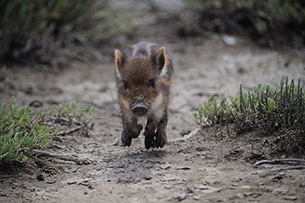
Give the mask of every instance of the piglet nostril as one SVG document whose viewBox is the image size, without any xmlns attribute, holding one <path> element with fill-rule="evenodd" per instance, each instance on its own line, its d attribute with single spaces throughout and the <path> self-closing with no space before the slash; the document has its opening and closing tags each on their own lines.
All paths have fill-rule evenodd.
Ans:
<svg viewBox="0 0 305 203">
<path fill-rule="evenodd" d="M 144 116 L 147 112 L 148 111 L 147 107 L 142 104 L 138 104 L 136 105 L 132 108 L 132 112 L 136 115 L 139 116 Z"/>
</svg>

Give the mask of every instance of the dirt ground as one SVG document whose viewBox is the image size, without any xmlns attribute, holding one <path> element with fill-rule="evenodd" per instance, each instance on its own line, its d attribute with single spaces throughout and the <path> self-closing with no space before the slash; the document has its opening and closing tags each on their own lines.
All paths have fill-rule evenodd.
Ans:
<svg viewBox="0 0 305 203">
<path fill-rule="evenodd" d="M 180 39 L 174 34 L 172 29 L 167 29 L 166 24 L 173 25 L 174 19 L 169 18 L 170 9 L 166 12 L 161 9 L 147 14 L 135 22 L 138 27 L 136 39 L 128 40 L 123 37 L 115 42 L 121 46 L 109 46 L 100 50 L 104 57 L 102 62 L 84 62 L 74 61 L 61 70 L 53 70 L 49 68 L 21 67 L 0 67 L 0 103 L 7 102 L 13 95 L 20 105 L 27 105 L 36 100 L 42 103 L 41 109 L 52 109 L 54 102 L 74 101 L 78 100 L 85 104 L 94 105 L 93 119 L 95 123 L 93 130 L 86 136 L 76 133 L 54 139 L 50 147 L 43 150 L 54 153 L 66 155 L 87 161 L 89 163 L 78 163 L 53 158 L 39 157 L 30 159 L 26 166 L 19 169 L 1 165 L 0 173 L 0 202 L 181 202 L 305 202 L 305 170 L 300 167 L 280 164 L 274 165 L 270 164 L 254 165 L 258 160 L 280 158 L 291 158 L 289 154 L 278 156 L 272 155 L 264 144 L 264 137 L 258 132 L 236 137 L 228 137 L 225 127 L 218 127 L 199 129 L 191 115 L 208 97 L 223 93 L 235 95 L 241 83 L 247 91 L 259 83 L 277 85 L 279 79 L 287 76 L 291 79 L 300 79 L 305 85 L 305 61 L 304 52 L 297 50 L 277 51 L 260 48 L 245 38 L 235 37 L 236 45 L 227 45 L 221 35 L 207 34 L 203 37 Z M 130 147 L 122 147 L 120 141 L 121 124 L 118 106 L 116 102 L 116 91 L 113 73 L 114 67 L 111 54 L 115 48 L 120 48 L 141 40 L 151 41 L 165 46 L 174 63 L 175 79 L 167 131 L 169 141 L 164 148 L 145 150 L 143 136 L 135 139 Z M 135 13 L 148 9 L 146 1 L 137 8 L 129 8 Z M 127 6 L 122 3 L 115 6 Z M 168 9 L 165 4 L 163 9 Z"/>
</svg>

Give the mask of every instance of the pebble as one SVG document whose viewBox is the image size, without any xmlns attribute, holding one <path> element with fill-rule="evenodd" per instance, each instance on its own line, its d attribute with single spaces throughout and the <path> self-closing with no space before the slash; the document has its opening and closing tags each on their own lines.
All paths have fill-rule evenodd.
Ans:
<svg viewBox="0 0 305 203">
<path fill-rule="evenodd" d="M 233 36 L 224 35 L 222 38 L 223 42 L 227 45 L 232 46 L 236 45 L 237 41 L 235 37 Z"/>
<path fill-rule="evenodd" d="M 248 185 L 242 185 L 241 188 L 244 189 L 249 189 L 252 188 Z"/>
<path fill-rule="evenodd" d="M 170 164 L 166 164 L 164 165 L 160 165 L 160 168 L 164 170 L 170 169 L 172 166 Z"/>
<path fill-rule="evenodd" d="M 183 166 L 181 167 L 177 167 L 176 170 L 190 170 L 191 168 L 187 166 Z"/>
<path fill-rule="evenodd" d="M 273 189 L 272 193 L 277 194 L 287 194 L 288 192 L 288 190 L 281 188 L 277 188 Z"/>
<path fill-rule="evenodd" d="M 143 179 L 144 177 L 144 180 L 151 180 L 152 178 L 153 177 L 149 174 L 145 175 L 144 175 Z"/>
<path fill-rule="evenodd" d="M 237 193 L 236 196 L 237 197 L 241 199 L 245 198 L 243 197 L 245 196 L 241 193 Z"/>
<path fill-rule="evenodd" d="M 291 195 L 292 196 L 288 195 L 290 196 L 285 196 L 284 199 L 286 200 L 293 201 L 297 200 L 297 196 Z"/>
<path fill-rule="evenodd" d="M 200 197 L 196 195 L 194 195 L 193 198 L 195 200 L 200 200 Z"/>
<path fill-rule="evenodd" d="M 72 179 L 71 179 L 67 181 L 68 186 L 69 185 L 76 184 L 78 182 L 76 180 Z"/>
<path fill-rule="evenodd" d="M 44 181 L 44 176 L 41 174 L 40 174 L 36 176 L 37 180 L 42 181 Z"/>
<path fill-rule="evenodd" d="M 187 195 L 186 193 L 180 193 L 182 194 L 178 194 L 172 197 L 175 199 L 178 199 L 178 201 L 182 201 L 186 199 Z"/>
<path fill-rule="evenodd" d="M 56 182 L 55 178 L 54 180 L 49 180 L 45 183 L 49 184 L 52 184 L 56 183 Z"/>
</svg>

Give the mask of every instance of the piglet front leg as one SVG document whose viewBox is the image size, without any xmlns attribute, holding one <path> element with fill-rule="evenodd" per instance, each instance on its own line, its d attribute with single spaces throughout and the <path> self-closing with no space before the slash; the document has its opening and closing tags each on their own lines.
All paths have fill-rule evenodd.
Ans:
<svg viewBox="0 0 305 203">
<path fill-rule="evenodd" d="M 137 120 L 138 119 L 134 118 L 130 121 L 127 119 L 123 119 L 123 129 L 121 135 L 121 139 L 123 147 L 124 146 L 130 146 L 131 144 L 132 138 L 137 138 L 142 130 L 143 128 L 144 127 L 140 124 L 137 124 Z"/>
<path fill-rule="evenodd" d="M 167 116 L 165 115 L 160 121 L 158 124 L 157 129 L 157 131 L 155 137 L 154 147 L 157 148 L 163 148 L 167 140 L 166 132 L 167 122 Z"/>
<path fill-rule="evenodd" d="M 160 119 L 148 118 L 148 119 L 144 134 L 145 136 L 145 145 L 146 149 L 148 149 L 152 147 L 155 148 L 160 148 L 164 147 L 165 144 L 167 139 L 166 134 L 167 119 L 167 115 L 166 114 L 159 120 Z"/>
</svg>

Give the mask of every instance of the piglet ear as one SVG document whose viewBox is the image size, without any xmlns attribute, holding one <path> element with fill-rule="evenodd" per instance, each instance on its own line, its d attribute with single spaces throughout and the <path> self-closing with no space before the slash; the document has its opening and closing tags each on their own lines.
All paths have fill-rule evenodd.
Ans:
<svg viewBox="0 0 305 203">
<path fill-rule="evenodd" d="M 164 66 L 165 62 L 165 48 L 163 47 L 161 47 L 157 49 L 151 56 L 152 63 L 158 68 L 160 72 L 161 72 Z"/>
<path fill-rule="evenodd" d="M 121 72 L 123 66 L 126 60 L 126 57 L 125 56 L 120 50 L 116 49 L 114 53 L 115 59 L 116 70 L 118 73 Z"/>
</svg>

